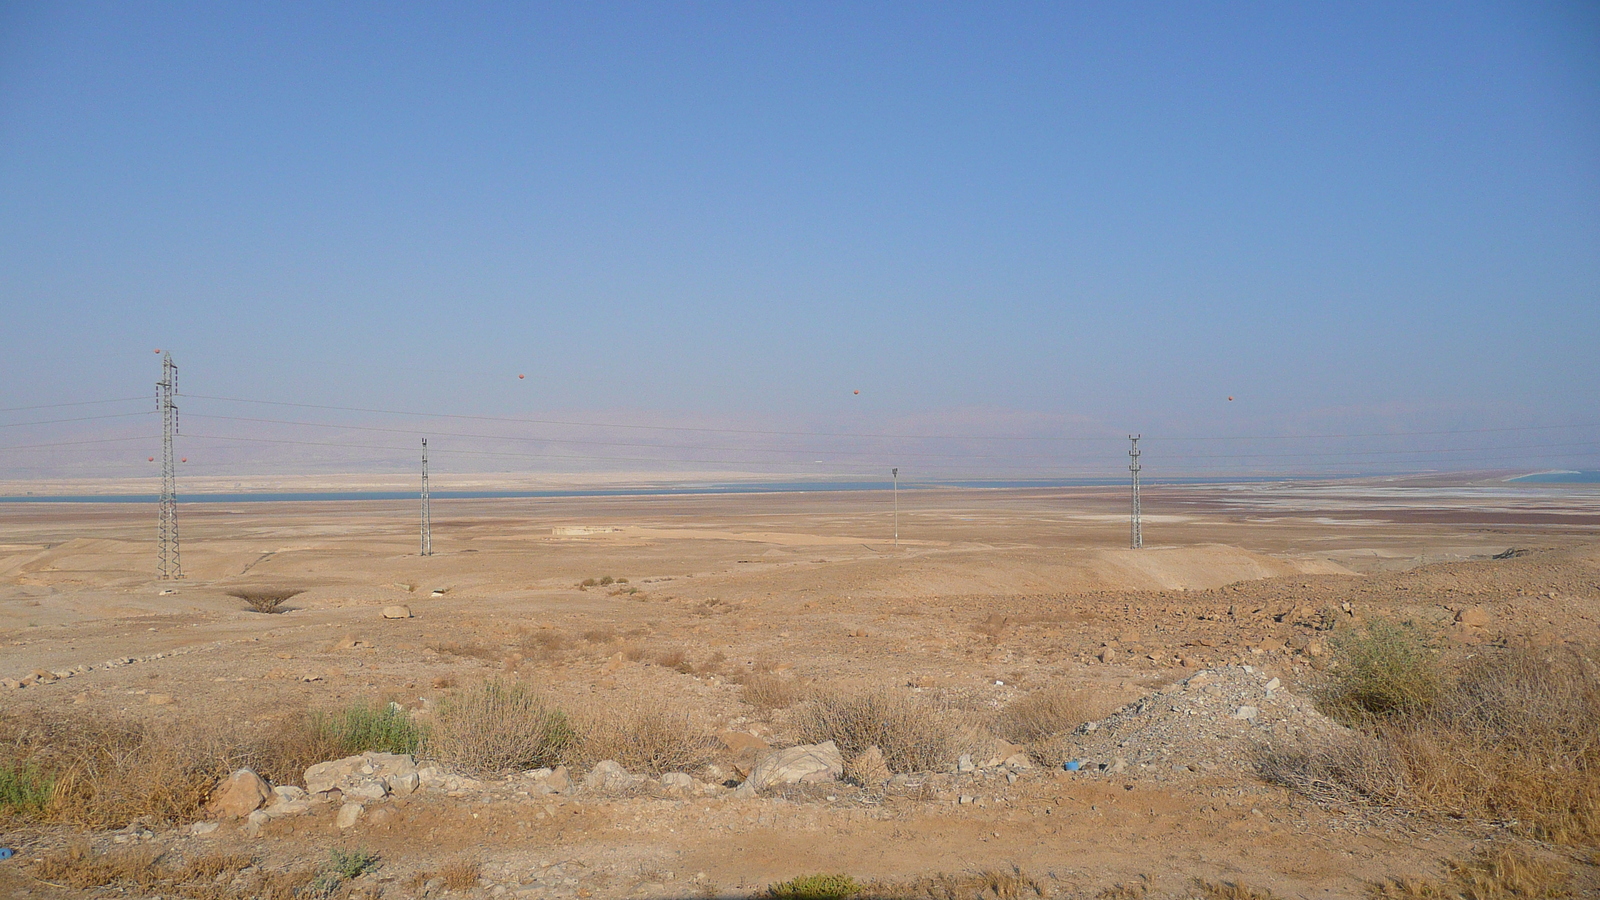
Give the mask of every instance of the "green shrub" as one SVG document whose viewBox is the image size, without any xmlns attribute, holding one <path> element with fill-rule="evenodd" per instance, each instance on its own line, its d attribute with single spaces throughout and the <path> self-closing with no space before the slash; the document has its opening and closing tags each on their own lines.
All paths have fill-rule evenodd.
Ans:
<svg viewBox="0 0 1600 900">
<path fill-rule="evenodd" d="M 1324 712 L 1348 723 L 1420 713 L 1430 707 L 1441 693 L 1442 680 L 1430 636 L 1412 623 L 1375 618 L 1362 627 L 1339 634 L 1333 641 L 1336 666 L 1329 684 L 1319 699 Z"/>
<path fill-rule="evenodd" d="M 16 814 L 38 813 L 43 811 L 50 799 L 54 781 L 34 764 L 0 764 L 0 812 Z"/>
<path fill-rule="evenodd" d="M 419 747 L 424 732 L 398 705 L 356 702 L 342 709 L 314 714 L 315 727 L 319 737 L 337 750 L 341 756 L 350 756 L 369 751 L 396 753 L 414 753 Z"/>
<path fill-rule="evenodd" d="M 851 876 L 840 874 L 814 874 L 799 877 L 769 886 L 767 895 L 774 900 L 842 900 L 859 892 L 861 887 Z"/>
</svg>

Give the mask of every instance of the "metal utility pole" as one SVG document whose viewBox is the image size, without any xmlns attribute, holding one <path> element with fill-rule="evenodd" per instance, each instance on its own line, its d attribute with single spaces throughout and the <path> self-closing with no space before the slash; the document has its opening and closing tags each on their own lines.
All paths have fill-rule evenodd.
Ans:
<svg viewBox="0 0 1600 900">
<path fill-rule="evenodd" d="M 891 469 L 893 481 L 894 509 L 893 527 L 894 541 L 894 546 L 898 548 L 898 468 L 896 467 Z"/>
<path fill-rule="evenodd" d="M 160 580 L 183 579 L 180 557 L 175 478 L 174 437 L 178 430 L 178 409 L 175 403 L 177 388 L 177 368 L 169 352 L 163 355 L 162 380 L 157 383 L 157 407 L 163 420 L 162 484 L 159 506 L 159 550 L 158 569 Z"/>
<path fill-rule="evenodd" d="M 421 541 L 420 556 L 428 556 L 432 555 L 431 542 L 431 521 L 427 445 L 427 439 L 422 437 L 421 476 L 421 492 L 420 496 L 421 512 L 421 523 L 420 527 Z"/>
<path fill-rule="evenodd" d="M 1130 470 L 1132 479 L 1130 535 L 1130 546 L 1133 550 L 1142 548 L 1142 538 L 1140 496 L 1140 475 L 1141 467 L 1139 461 L 1141 453 L 1137 445 L 1141 435 L 1130 435 Z"/>
</svg>

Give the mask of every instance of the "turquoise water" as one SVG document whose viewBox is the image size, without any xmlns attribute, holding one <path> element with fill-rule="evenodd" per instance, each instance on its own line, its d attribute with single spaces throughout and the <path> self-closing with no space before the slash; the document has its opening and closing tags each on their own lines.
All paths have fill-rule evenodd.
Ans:
<svg viewBox="0 0 1600 900">
<path fill-rule="evenodd" d="M 432 490 L 431 497 L 438 499 L 494 499 L 658 496 L 849 491 L 889 491 L 894 486 L 891 481 L 850 481 L 812 482 L 806 481 L 717 483 L 601 489 L 561 489 L 537 491 L 490 490 L 474 491 Z M 179 494 L 181 503 L 222 503 L 417 500 L 418 491 L 329 491 L 325 492 L 246 492 Z M 900 482 L 900 490 L 939 488 L 1049 488 L 1118 485 L 1128 483 L 1126 478 L 1077 478 L 992 481 L 938 481 Z M 120 495 L 29 495 L 0 497 L 0 503 L 155 503 L 156 494 L 124 494 Z M 1175 478 L 1144 480 L 1145 485 L 1257 483 L 1297 480 L 1288 478 Z"/>
<path fill-rule="evenodd" d="M 1545 472 L 1515 477 L 1507 480 L 1516 483 L 1555 484 L 1600 484 L 1600 471 L 1570 471 L 1566 472 Z"/>
</svg>

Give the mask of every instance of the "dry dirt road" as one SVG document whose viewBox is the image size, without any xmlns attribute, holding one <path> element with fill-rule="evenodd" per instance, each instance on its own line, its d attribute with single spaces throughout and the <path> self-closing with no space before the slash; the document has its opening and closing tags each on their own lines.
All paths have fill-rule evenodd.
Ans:
<svg viewBox="0 0 1600 900">
<path fill-rule="evenodd" d="M 186 504 L 182 509 L 184 581 L 154 581 L 154 510 L 140 505 L 0 504 L 0 680 L 40 671 L 67 674 L 0 694 L 7 714 L 217 720 L 263 729 L 301 710 L 381 698 L 418 711 L 488 678 L 521 679 L 570 706 L 649 704 L 683 710 L 696 729 L 753 734 L 777 746 L 797 740 L 789 713 L 747 705 L 739 681 L 758 670 L 818 685 L 884 686 L 923 694 L 981 718 L 1042 687 L 1074 691 L 1097 717 L 1144 698 L 1134 740 L 1091 748 L 1079 773 L 1040 766 L 920 774 L 875 792 L 840 783 L 794 786 L 751 799 L 712 785 L 677 794 L 651 782 L 619 792 L 530 793 L 515 779 L 428 790 L 379 804 L 351 829 L 336 827 L 333 807 L 250 830 L 233 821 L 202 837 L 181 828 L 88 836 L 98 847 L 139 840 L 180 854 L 241 847 L 269 866 L 324 858 L 331 847 L 376 849 L 385 865 L 360 881 L 386 898 L 444 894 L 411 876 L 468 857 L 484 866 L 479 886 L 452 896 L 593 897 L 750 896 L 776 880 L 821 871 L 884 879 L 1018 867 L 1055 895 L 1092 896 L 1113 884 L 1143 885 L 1151 897 L 1186 896 L 1195 878 L 1245 883 L 1287 897 L 1355 897 L 1381 877 L 1429 873 L 1503 833 L 1492 824 L 1408 818 L 1309 802 L 1255 776 L 1251 754 L 1323 726 L 1302 696 L 1317 677 L 1330 619 L 1400 614 L 1465 645 L 1504 638 L 1600 645 L 1600 490 L 1410 482 L 1158 487 L 1146 491 L 1145 549 L 1128 551 L 1124 494 L 1110 489 L 901 491 L 898 546 L 892 542 L 888 496 L 855 493 L 434 501 L 434 556 L 419 558 L 413 503 Z M 80 895 L 27 877 L 27 861 L 80 836 L 36 827 L 4 835 L 19 855 L 0 865 L 0 895 L 44 898 Z M 228 590 L 263 585 L 303 588 L 280 616 L 248 612 Z M 695 777 L 705 785 L 732 771 L 731 752 Z M 1583 885 L 1600 886 L 1594 867 L 1566 858 Z M 386 621 L 379 610 L 400 603 L 415 615 Z M 581 587 L 607 576 L 627 583 Z"/>
</svg>

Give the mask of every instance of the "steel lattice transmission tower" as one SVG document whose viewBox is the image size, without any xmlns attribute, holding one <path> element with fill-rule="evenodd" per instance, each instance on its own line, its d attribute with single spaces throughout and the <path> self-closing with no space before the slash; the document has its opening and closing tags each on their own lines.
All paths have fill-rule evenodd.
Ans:
<svg viewBox="0 0 1600 900">
<path fill-rule="evenodd" d="M 423 437 L 422 442 L 421 471 L 421 492 L 420 496 L 421 512 L 421 522 L 420 527 L 421 543 L 420 556 L 428 556 L 432 555 L 431 540 L 431 522 L 427 443 L 427 439 Z"/>
<path fill-rule="evenodd" d="M 180 557 L 175 478 L 174 437 L 178 430 L 178 409 L 175 403 L 177 388 L 177 368 L 169 352 L 163 355 L 162 380 L 157 383 L 157 405 L 163 421 L 162 474 L 162 485 L 159 503 L 159 576 L 162 580 L 183 578 Z"/>
<path fill-rule="evenodd" d="M 1131 500 L 1130 545 L 1132 549 L 1142 549 L 1142 535 L 1140 493 L 1140 474 L 1141 468 L 1139 460 L 1141 455 L 1138 444 L 1141 435 L 1129 435 L 1130 443 Z"/>
</svg>

